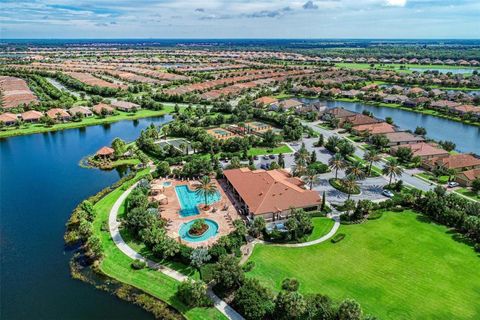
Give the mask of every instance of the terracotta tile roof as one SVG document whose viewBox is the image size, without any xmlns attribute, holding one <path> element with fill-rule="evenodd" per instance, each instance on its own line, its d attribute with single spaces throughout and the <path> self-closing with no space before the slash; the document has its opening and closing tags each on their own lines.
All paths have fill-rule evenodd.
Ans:
<svg viewBox="0 0 480 320">
<path fill-rule="evenodd" d="M 92 111 L 97 114 L 101 114 L 103 108 L 104 109 L 109 113 L 112 113 L 114 110 L 115 109 L 111 106 L 107 104 L 103 103 L 100 103 L 92 107 Z"/>
<path fill-rule="evenodd" d="M 400 147 L 409 148 L 412 150 L 414 156 L 431 156 L 448 155 L 448 153 L 445 149 L 438 148 L 427 143 L 421 142 L 422 143 L 409 144 L 398 146 L 396 146 L 392 147 L 392 150 L 396 150 Z"/>
<path fill-rule="evenodd" d="M 258 170 L 252 171 L 247 168 L 225 170 L 224 175 L 240 195 L 254 215 L 266 214 L 267 213 L 284 211 L 290 208 L 300 208 L 318 205 L 321 199 L 319 195 L 316 191 L 306 190 L 300 187 L 304 184 L 297 178 L 293 178 L 286 171 L 280 170 L 270 170 L 272 171 Z"/>
<path fill-rule="evenodd" d="M 21 114 L 21 118 L 25 121 L 37 120 L 41 118 L 43 115 L 43 113 L 35 110 L 29 110 L 31 111 L 27 111 Z"/>
<path fill-rule="evenodd" d="M 58 108 L 53 108 L 49 110 L 46 113 L 47 116 L 53 119 L 56 119 L 58 114 L 61 116 L 59 117 L 64 117 L 69 118 L 70 116 L 64 109 Z"/>
<path fill-rule="evenodd" d="M 326 111 L 326 113 L 327 113 L 337 118 L 341 118 L 349 116 L 355 115 L 355 113 L 345 109 L 341 108 L 334 108 Z"/>
<path fill-rule="evenodd" d="M 266 97 L 262 97 L 255 100 L 255 103 L 260 104 L 262 104 L 266 106 L 271 104 L 279 102 L 278 101 L 278 99 L 272 97 L 264 96 Z"/>
<path fill-rule="evenodd" d="M 417 142 L 426 140 L 422 136 L 417 136 L 408 132 L 392 132 L 390 133 L 386 133 L 385 135 L 389 140 L 389 141 L 393 143 L 400 142 L 404 142 L 417 141 Z"/>
<path fill-rule="evenodd" d="M 106 146 L 104 146 L 96 152 L 96 155 L 104 156 L 108 156 L 113 154 L 114 153 L 114 149 Z"/>
<path fill-rule="evenodd" d="M 460 173 L 456 176 L 464 176 L 467 180 L 471 181 L 475 180 L 475 179 L 480 177 L 480 169 L 470 169 L 472 170 L 468 170 Z"/>
<path fill-rule="evenodd" d="M 345 117 L 340 120 L 340 124 L 347 122 L 351 123 L 353 126 L 360 125 L 377 123 L 381 122 L 379 120 L 362 114 L 356 114 L 354 115 Z"/>
<path fill-rule="evenodd" d="M 458 169 L 475 166 L 480 166 L 480 159 L 473 156 L 474 155 L 468 154 L 458 154 L 456 155 L 451 155 L 447 157 L 433 160 L 435 161 L 434 163 L 441 166 L 451 169 Z"/>
<path fill-rule="evenodd" d="M 0 114 L 0 122 L 8 123 L 15 122 L 17 120 L 17 116 L 15 114 L 7 112 L 7 113 Z"/>
<path fill-rule="evenodd" d="M 395 131 L 395 130 L 394 126 L 384 122 L 367 124 L 355 126 L 354 125 L 353 129 L 359 132 L 367 132 L 371 134 L 382 134 L 391 133 Z"/>
<path fill-rule="evenodd" d="M 76 113 L 80 113 L 83 115 L 88 116 L 93 114 L 91 110 L 86 107 L 81 106 L 77 106 L 69 109 L 68 111 L 72 116 L 78 114 Z"/>
</svg>

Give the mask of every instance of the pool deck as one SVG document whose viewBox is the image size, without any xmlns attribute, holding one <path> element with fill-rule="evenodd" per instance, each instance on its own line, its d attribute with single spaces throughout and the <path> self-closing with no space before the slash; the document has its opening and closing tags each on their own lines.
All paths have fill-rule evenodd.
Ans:
<svg viewBox="0 0 480 320">
<path fill-rule="evenodd" d="M 191 247 L 201 247 L 210 246 L 216 242 L 219 237 L 228 234 L 234 230 L 233 221 L 241 218 L 222 186 L 215 178 L 211 180 L 216 184 L 221 196 L 219 201 L 210 205 L 211 209 L 207 212 L 200 210 L 201 214 L 185 217 L 183 217 L 178 213 L 181 208 L 175 189 L 176 186 L 183 185 L 188 185 L 192 191 L 195 181 L 182 181 L 171 179 L 165 179 L 154 182 L 172 181 L 172 185 L 164 188 L 163 193 L 168 200 L 168 204 L 161 204 L 159 207 L 160 216 L 168 221 L 167 226 L 167 234 L 171 237 L 182 243 Z M 179 236 L 179 231 L 182 224 L 189 221 L 200 218 L 207 218 L 213 220 L 218 224 L 219 228 L 217 235 L 205 241 L 199 242 L 189 242 L 182 240 Z M 212 212 L 213 207 L 217 209 L 217 212 Z M 221 210 L 226 206 L 228 210 Z"/>
</svg>

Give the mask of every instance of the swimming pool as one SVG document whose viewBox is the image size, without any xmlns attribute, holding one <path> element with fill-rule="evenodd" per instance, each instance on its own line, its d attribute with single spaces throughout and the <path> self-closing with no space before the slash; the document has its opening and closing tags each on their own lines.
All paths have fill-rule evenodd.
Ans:
<svg viewBox="0 0 480 320">
<path fill-rule="evenodd" d="M 204 197 L 199 195 L 194 191 L 190 190 L 187 185 L 181 185 L 175 187 L 176 193 L 180 203 L 181 209 L 179 213 L 182 217 L 186 217 L 196 215 L 200 213 L 197 205 L 204 204 Z M 211 204 L 220 200 L 220 193 L 217 191 L 216 193 L 207 197 L 208 204 Z"/>
<path fill-rule="evenodd" d="M 188 232 L 193 224 L 199 219 L 195 219 L 195 220 L 190 221 L 181 225 L 179 232 L 180 237 L 184 240 L 190 242 L 198 242 L 205 241 L 214 236 L 217 235 L 219 229 L 218 224 L 214 221 L 209 219 L 205 219 L 205 223 L 207 224 L 209 228 L 202 235 L 198 236 L 191 236 Z"/>
<path fill-rule="evenodd" d="M 170 187 L 172 184 L 172 182 L 170 181 L 165 181 L 164 183 L 163 181 L 163 186 L 166 187 Z"/>
</svg>

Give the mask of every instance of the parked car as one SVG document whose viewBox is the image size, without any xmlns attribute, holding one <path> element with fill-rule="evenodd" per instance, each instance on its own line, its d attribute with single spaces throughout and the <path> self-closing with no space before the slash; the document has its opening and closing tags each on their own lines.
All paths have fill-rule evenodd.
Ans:
<svg viewBox="0 0 480 320">
<path fill-rule="evenodd" d="M 392 191 L 385 189 L 382 191 L 382 195 L 383 195 L 389 198 L 393 197 L 394 195 Z"/>
<path fill-rule="evenodd" d="M 261 169 L 268 170 L 270 166 L 268 163 L 262 163 L 260 166 Z"/>
<path fill-rule="evenodd" d="M 269 157 L 266 155 L 265 154 L 262 158 L 262 159 L 267 160 L 269 160 Z"/>
<path fill-rule="evenodd" d="M 254 160 L 258 160 L 259 158 L 256 154 L 253 158 Z"/>
<path fill-rule="evenodd" d="M 447 186 L 450 188 L 458 187 L 459 185 L 459 183 L 454 181 L 449 181 L 451 182 L 448 182 Z"/>
<path fill-rule="evenodd" d="M 273 159 L 271 160 L 275 159 L 275 155 L 269 155 L 269 159 Z"/>
</svg>

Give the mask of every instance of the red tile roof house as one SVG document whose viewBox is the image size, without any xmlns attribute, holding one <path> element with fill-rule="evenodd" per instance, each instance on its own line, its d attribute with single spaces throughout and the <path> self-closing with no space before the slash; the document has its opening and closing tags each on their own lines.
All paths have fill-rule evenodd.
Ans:
<svg viewBox="0 0 480 320">
<path fill-rule="evenodd" d="M 80 114 L 84 117 L 91 117 L 93 116 L 93 112 L 89 109 L 86 107 L 81 106 L 77 106 L 69 109 L 68 111 L 70 114 L 70 115 L 74 116 L 78 114 Z"/>
<path fill-rule="evenodd" d="M 356 113 L 350 111 L 342 108 L 331 108 L 333 109 L 329 109 L 325 110 L 321 118 L 324 119 L 324 120 L 332 117 L 337 118 L 341 118 L 355 115 Z"/>
<path fill-rule="evenodd" d="M 422 160 L 426 160 L 434 158 L 439 158 L 448 157 L 450 154 L 445 150 L 424 142 L 413 144 L 407 144 L 396 146 L 392 146 L 390 150 L 391 155 L 395 155 L 398 148 L 403 147 L 411 149 L 413 153 L 413 156 L 419 156 Z"/>
<path fill-rule="evenodd" d="M 123 101 L 113 101 L 111 105 L 116 109 L 121 111 L 128 112 L 136 111 L 136 110 L 140 109 L 140 106 L 137 104 L 129 102 Z"/>
<path fill-rule="evenodd" d="M 43 115 L 43 113 L 35 110 L 29 110 L 31 111 L 27 111 L 21 114 L 21 118 L 22 118 L 24 122 L 31 122 L 31 123 L 40 121 L 40 120 Z"/>
<path fill-rule="evenodd" d="M 318 210 L 321 200 L 318 192 L 301 188 L 304 184 L 302 180 L 291 176 L 290 174 L 283 170 L 258 170 L 252 171 L 248 168 L 241 168 L 239 169 L 224 170 L 224 173 L 227 183 L 232 189 L 232 193 L 236 199 L 240 202 L 245 214 L 251 218 L 261 216 L 267 221 L 273 221 L 287 218 L 290 214 L 292 208 L 302 208 L 307 211 L 314 210 Z"/>
<path fill-rule="evenodd" d="M 368 135 L 383 134 L 392 133 L 395 131 L 395 127 L 385 122 L 380 122 L 376 123 L 360 125 L 352 127 L 352 131 L 357 132 L 364 135 L 366 134 Z"/>
<path fill-rule="evenodd" d="M 480 169 L 480 159 L 470 154 L 458 154 L 456 155 L 449 155 L 448 157 L 438 158 L 433 158 L 428 160 L 423 163 L 425 167 L 431 170 L 438 168 L 452 169 L 458 172 L 467 170 L 476 169 Z"/>
<path fill-rule="evenodd" d="M 57 108 L 52 108 L 46 112 L 46 115 L 52 119 L 62 121 L 67 121 L 71 120 L 71 115 L 64 110 L 65 109 Z"/>
<path fill-rule="evenodd" d="M 100 103 L 91 108 L 91 109 L 95 114 L 100 115 L 102 114 L 102 110 L 108 114 L 112 114 L 114 112 L 114 108 L 108 104 Z"/>
<path fill-rule="evenodd" d="M 254 103 L 256 107 L 266 107 L 270 105 L 278 103 L 278 99 L 271 97 L 265 96 L 267 97 L 262 97 L 255 100 Z"/>
<path fill-rule="evenodd" d="M 388 146 L 395 146 L 409 144 L 414 144 L 425 141 L 423 137 L 412 134 L 408 132 L 389 132 L 391 133 L 386 133 L 385 135 L 389 140 L 389 142 Z"/>
<path fill-rule="evenodd" d="M 294 109 L 299 108 L 304 105 L 303 104 L 303 103 L 297 100 L 293 99 L 287 99 L 289 100 L 284 100 L 279 103 L 279 106 L 285 110 L 288 110 L 292 108 Z"/>
<path fill-rule="evenodd" d="M 355 115 L 340 118 L 339 125 L 339 127 L 344 127 L 342 126 L 346 123 L 350 123 L 353 127 L 354 126 L 377 123 L 381 122 L 381 121 L 372 117 L 361 114 L 353 114 Z"/>
<path fill-rule="evenodd" d="M 480 169 L 471 169 L 473 170 L 469 170 L 458 173 L 455 178 L 455 181 L 459 183 L 461 186 L 465 187 L 469 187 L 473 184 L 472 183 L 476 178 L 480 178 Z"/>
<path fill-rule="evenodd" d="M 14 125 L 17 121 L 18 119 L 16 115 L 12 113 L 7 112 L 7 113 L 0 114 L 0 122 L 7 126 Z"/>
</svg>

